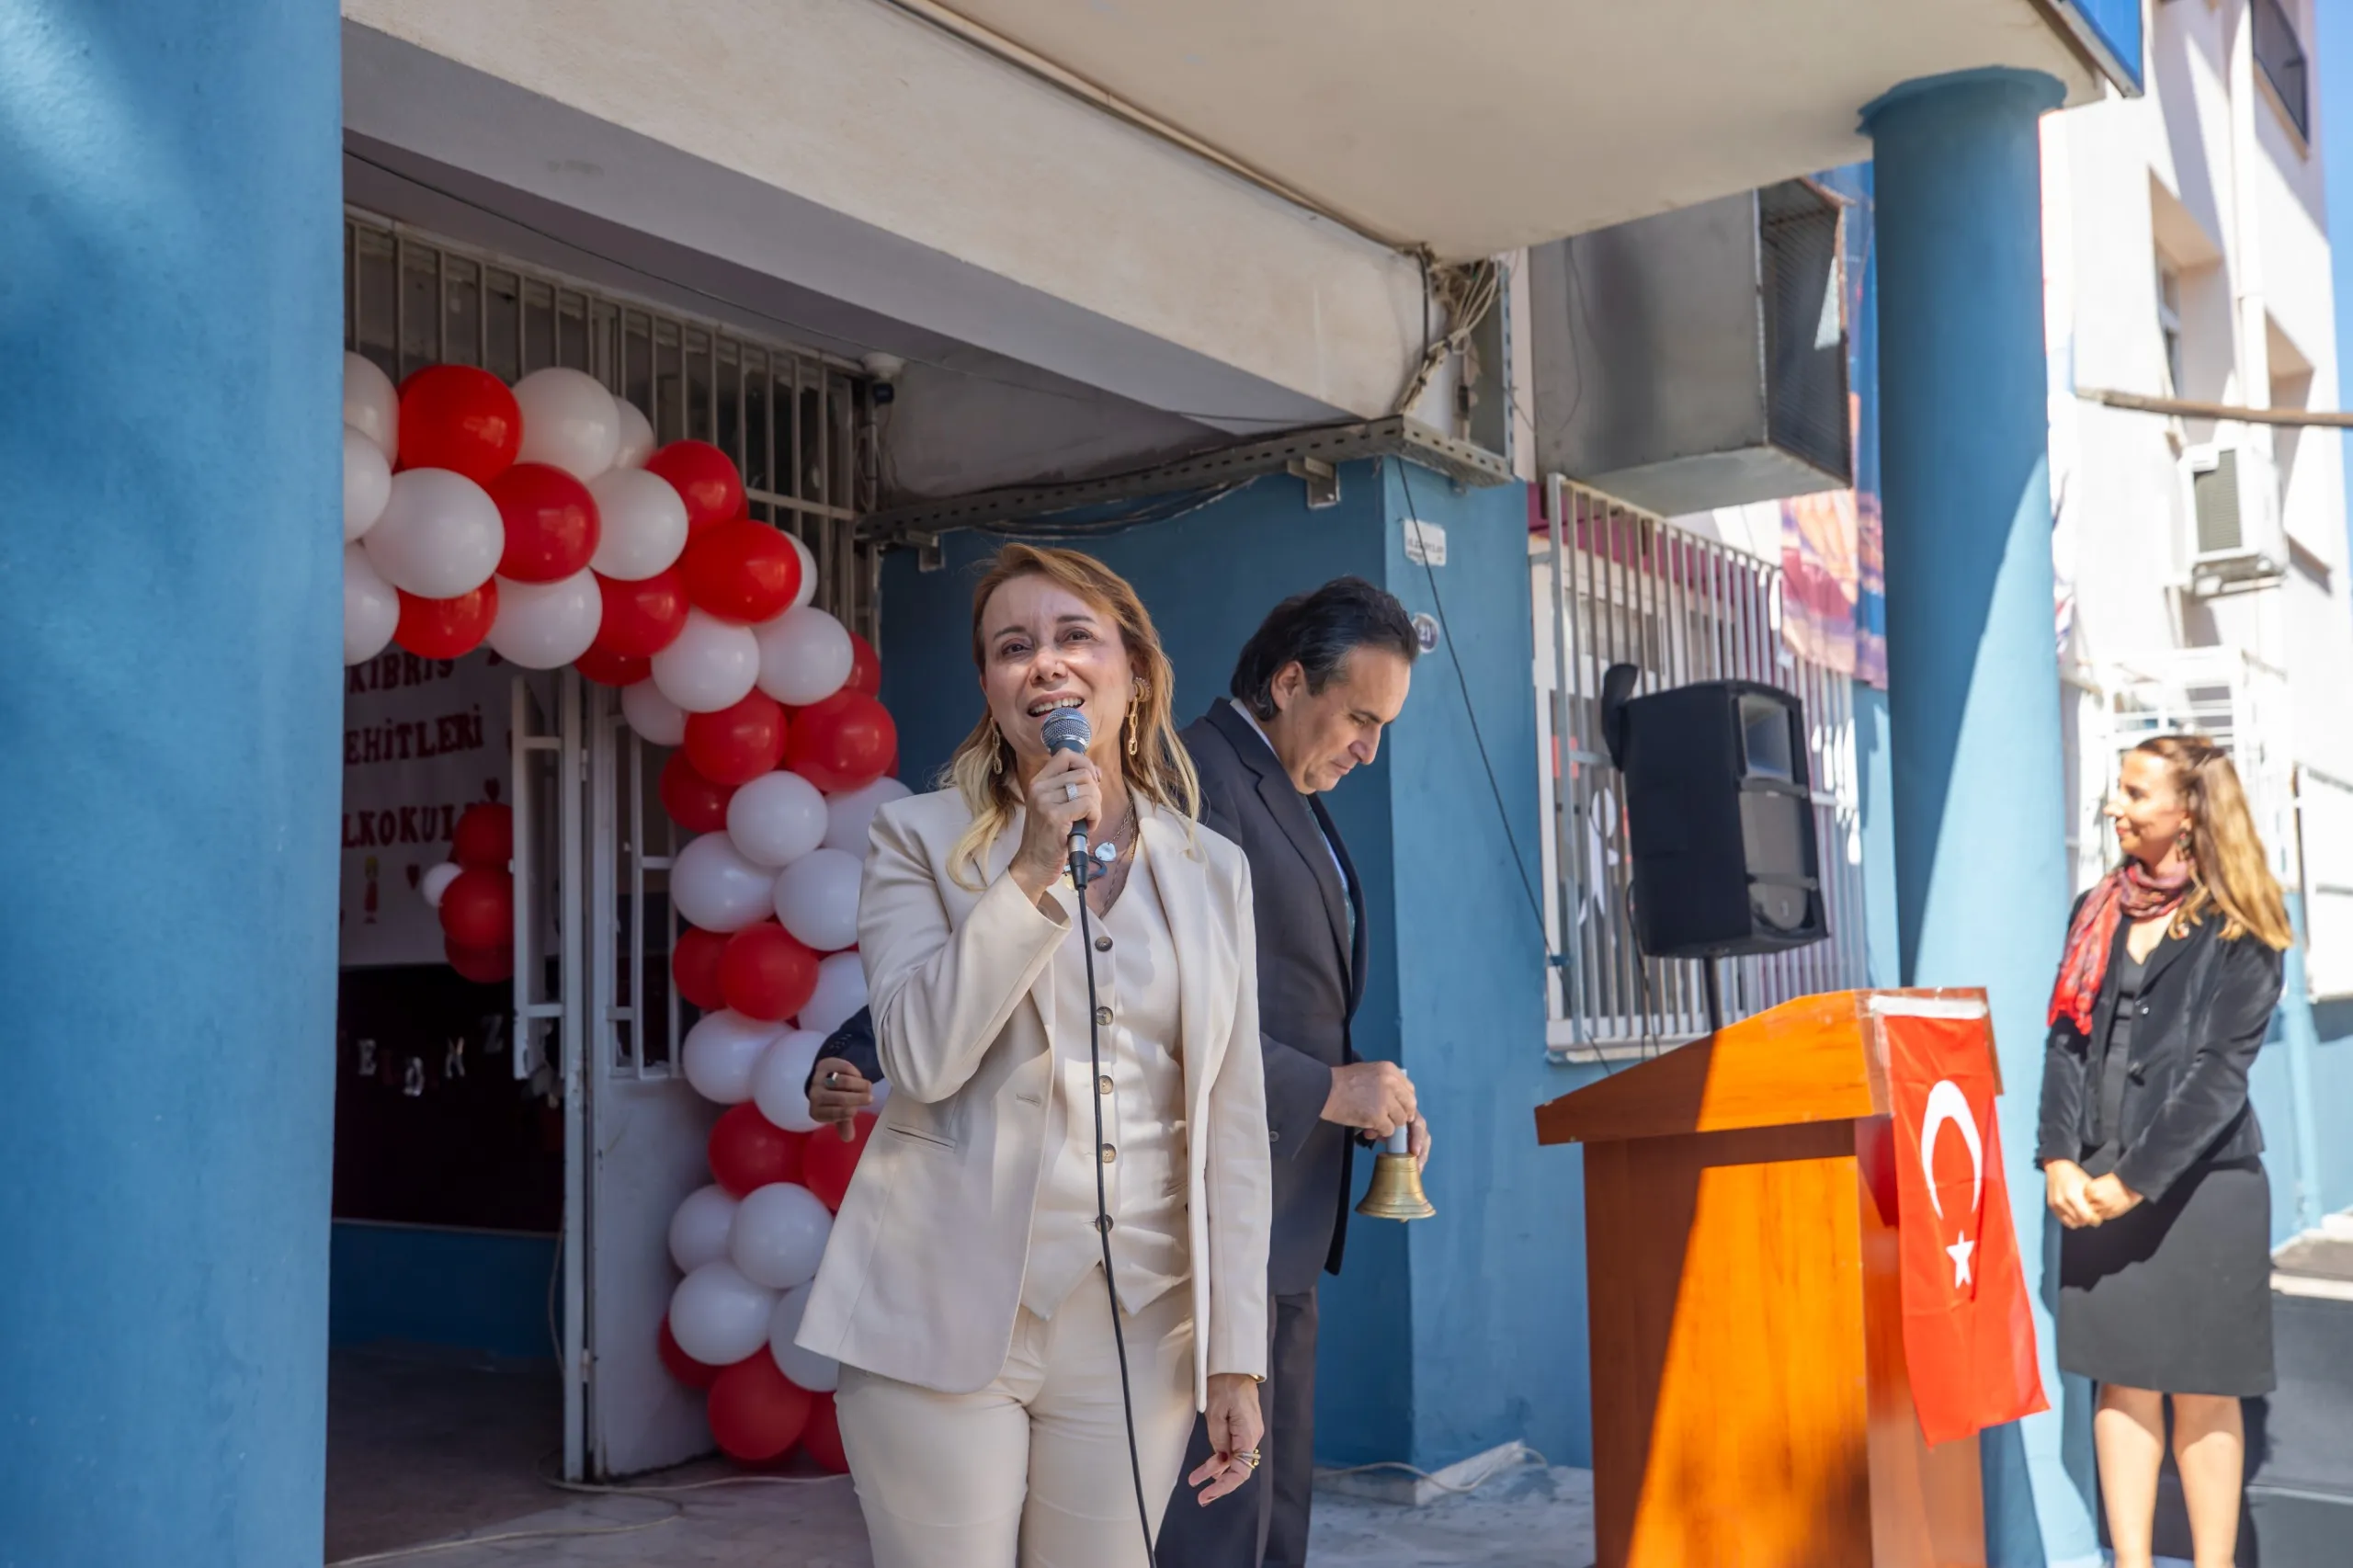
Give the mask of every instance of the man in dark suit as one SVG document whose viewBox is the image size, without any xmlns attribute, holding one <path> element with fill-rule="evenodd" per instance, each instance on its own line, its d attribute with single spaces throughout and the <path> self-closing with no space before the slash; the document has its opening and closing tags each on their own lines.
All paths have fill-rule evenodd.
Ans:
<svg viewBox="0 0 2353 1568">
<path fill-rule="evenodd" d="M 1341 1267 L 1353 1142 L 1410 1127 L 1413 1151 L 1426 1162 L 1430 1142 L 1407 1075 L 1392 1062 L 1358 1061 L 1350 1040 L 1350 1020 L 1364 993 L 1367 941 L 1361 885 L 1320 795 L 1376 755 L 1382 732 L 1404 706 L 1419 642 L 1404 608 L 1392 595 L 1359 578 L 1343 577 L 1278 605 L 1239 654 L 1231 695 L 1182 733 L 1200 776 L 1204 823 L 1242 846 L 1252 869 L 1267 1119 L 1274 1160 L 1269 1318 L 1273 1346 L 1262 1405 L 1267 1422 L 1263 1469 L 1231 1499 L 1207 1509 L 1181 1481 L 1167 1512 L 1157 1551 L 1162 1568 L 1298 1567 L 1306 1559 L 1311 1500 L 1318 1274 Z M 1207 1430 L 1198 1423 L 1186 1474 L 1209 1458 Z"/>
</svg>

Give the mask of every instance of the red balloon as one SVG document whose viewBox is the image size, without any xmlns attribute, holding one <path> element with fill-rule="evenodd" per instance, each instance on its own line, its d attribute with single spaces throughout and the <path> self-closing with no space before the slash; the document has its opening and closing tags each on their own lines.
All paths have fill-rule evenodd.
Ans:
<svg viewBox="0 0 2353 1568">
<path fill-rule="evenodd" d="M 725 830 L 727 807 L 738 785 L 717 783 L 699 772 L 685 750 L 673 752 L 664 766 L 659 781 L 659 792 L 665 810 L 676 824 L 695 833 L 717 833 Z"/>
<path fill-rule="evenodd" d="M 720 981 L 720 963 L 730 936 L 688 926 L 681 930 L 673 950 L 672 974 L 680 997 L 705 1012 L 718 1011 L 726 1005 Z"/>
<path fill-rule="evenodd" d="M 878 653 L 871 644 L 855 631 L 849 633 L 853 650 L 853 665 L 846 684 L 848 688 L 879 698 L 881 679 Z"/>
<path fill-rule="evenodd" d="M 707 1153 L 715 1182 L 739 1199 L 759 1187 L 779 1182 L 798 1182 L 802 1166 L 805 1135 L 778 1129 L 762 1116 L 754 1103 L 734 1105 L 720 1117 L 710 1137 Z"/>
<path fill-rule="evenodd" d="M 800 1439 L 802 1449 L 815 1464 L 831 1474 L 847 1474 L 849 1467 L 840 1432 L 835 1393 L 828 1392 L 813 1394 L 812 1407 Z"/>
<path fill-rule="evenodd" d="M 511 946 L 505 945 L 484 948 L 461 945 L 445 937 L 445 955 L 449 964 L 463 978 L 475 983 L 489 984 L 502 983 L 511 979 L 514 971 L 514 957 Z"/>
<path fill-rule="evenodd" d="M 593 645 L 575 660 L 574 665 L 585 677 L 598 684 L 618 688 L 636 684 L 651 677 L 650 657 L 614 653 Z"/>
<path fill-rule="evenodd" d="M 692 537 L 679 562 L 690 601 L 697 607 L 720 619 L 747 624 L 767 621 L 783 613 L 794 602 L 801 582 L 800 557 L 789 539 L 776 528 L 749 518 L 739 518 L 709 528 Z"/>
<path fill-rule="evenodd" d="M 896 728 L 887 710 L 869 694 L 847 687 L 820 702 L 793 711 L 785 751 L 785 766 L 829 794 L 859 789 L 881 777 L 896 757 Z"/>
<path fill-rule="evenodd" d="M 676 566 L 641 581 L 624 581 L 597 576 L 603 612 L 593 647 L 647 659 L 669 647 L 685 629 L 689 607 L 685 582 Z"/>
<path fill-rule="evenodd" d="M 787 1381 L 771 1354 L 761 1352 L 721 1371 L 709 1391 L 707 1411 L 714 1440 L 730 1457 L 748 1462 L 765 1461 L 781 1455 L 801 1438 L 811 1414 L 814 1396 Z"/>
<path fill-rule="evenodd" d="M 699 440 L 676 440 L 658 449 L 642 466 L 669 483 L 687 505 L 690 540 L 710 526 L 744 516 L 746 503 L 741 478 L 733 462 L 719 448 Z"/>
<path fill-rule="evenodd" d="M 472 367 L 445 364 L 426 367 L 412 374 L 400 389 L 398 431 L 399 458 L 404 469 L 439 468 L 453 471 L 485 485 L 513 464 L 523 437 L 521 413 L 513 393 L 490 372 Z"/>
<path fill-rule="evenodd" d="M 485 486 L 505 524 L 505 549 L 496 574 L 519 582 L 548 583 L 569 577 L 586 568 L 600 540 L 600 525 L 595 501 L 586 485 L 563 470 L 543 463 L 523 462 L 506 469 Z"/>
<path fill-rule="evenodd" d="M 508 804 L 483 801 L 469 806 L 458 818 L 453 831 L 451 858 L 462 867 L 481 868 L 505 873 L 513 856 L 513 812 Z"/>
<path fill-rule="evenodd" d="M 497 614 L 496 581 L 494 577 L 469 594 L 448 599 L 427 599 L 397 589 L 400 608 L 394 637 L 402 647 L 424 658 L 453 659 L 473 651 L 484 642 Z"/>
<path fill-rule="evenodd" d="M 838 1210 L 877 1120 L 871 1114 L 860 1113 L 855 1119 L 854 1139 L 844 1142 L 835 1128 L 828 1126 L 811 1135 L 802 1152 L 802 1183 L 832 1210 Z"/>
<path fill-rule="evenodd" d="M 512 944 L 514 910 L 512 877 L 505 870 L 476 867 L 462 870 L 445 890 L 439 908 L 440 923 L 449 941 L 462 947 L 490 949 Z"/>
<path fill-rule="evenodd" d="M 710 713 L 688 714 L 681 755 L 690 760 L 695 770 L 712 784 L 739 787 L 775 770 L 786 749 L 789 729 L 782 706 L 756 689 L 729 708 Z"/>
<path fill-rule="evenodd" d="M 720 988 L 726 1006 L 750 1018 L 772 1022 L 792 1017 L 809 1002 L 819 978 L 819 956 L 788 933 L 776 921 L 762 921 L 734 933 L 728 940 L 719 965 Z"/>
<path fill-rule="evenodd" d="M 710 1388 L 724 1369 L 694 1359 L 678 1346 L 673 1335 L 666 1312 L 658 1326 L 657 1351 L 662 1364 L 674 1379 L 688 1387 L 701 1390 Z M 756 1354 L 766 1355 L 765 1350 Z"/>
</svg>

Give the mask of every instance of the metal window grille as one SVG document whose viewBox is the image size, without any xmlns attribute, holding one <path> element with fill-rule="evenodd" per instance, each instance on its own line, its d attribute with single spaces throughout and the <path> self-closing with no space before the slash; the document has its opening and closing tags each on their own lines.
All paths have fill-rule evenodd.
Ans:
<svg viewBox="0 0 2353 1568">
<path fill-rule="evenodd" d="M 2084 804 L 2095 814 L 2111 788 L 2123 753 L 2154 735 L 2187 733 L 2205 735 L 2231 755 L 2276 875 L 2292 887 L 2295 877 L 2295 767 L 2289 724 L 2289 688 L 2286 673 L 2239 648 L 2214 646 L 2173 650 L 2118 663 L 2103 672 L 2099 683 L 2107 698 L 2108 749 L 2097 797 Z M 2101 831 L 2102 868 L 2114 864 L 2113 835 Z"/>
<path fill-rule="evenodd" d="M 1597 738 L 1601 675 L 1619 662 L 1638 665 L 1642 693 L 1709 679 L 1743 678 L 1790 689 L 1804 704 L 1830 938 L 1788 953 L 1728 960 L 1723 967 L 1725 1017 L 1741 1017 L 1800 995 L 1867 984 L 1859 780 L 1849 677 L 1791 653 L 1780 634 L 1781 574 L 1776 564 L 1681 529 L 1597 492 L 1555 477 L 1547 487 L 1548 533 L 1530 537 L 1539 646 L 1537 667 L 1544 869 L 1552 895 L 1546 928 L 1554 960 L 1549 986 L 1548 1051 L 1556 1060 L 1619 1059 L 1683 1043 L 1706 1032 L 1703 970 L 1697 961 L 1644 959 L 1631 920 L 1631 869 L 1620 783 Z"/>
<path fill-rule="evenodd" d="M 869 380 L 850 362 L 798 346 L 751 336 L 726 325 L 467 246 L 356 210 L 347 210 L 346 345 L 398 381 L 438 362 L 478 366 L 509 381 L 551 365 L 584 369 L 644 412 L 658 441 L 705 439 L 725 450 L 743 472 L 752 516 L 800 537 L 820 567 L 816 603 L 871 639 L 877 632 L 880 549 L 855 538 L 855 519 L 872 507 L 880 459 Z M 681 836 L 659 805 L 657 779 L 664 756 L 624 723 L 616 692 L 565 673 L 553 686 L 518 691 L 515 722 L 551 758 L 562 755 L 586 778 L 588 927 L 605 932 L 606 946 L 591 954 L 588 1005 L 606 1072 L 634 1079 L 669 1076 L 690 1014 L 671 983 L 670 960 L 678 928 L 665 881 Z M 518 1074 L 543 1058 L 535 1035 L 565 1008 L 535 963 L 518 966 L 518 1007 L 534 1031 L 533 1051 L 517 1052 Z M 517 773 L 517 805 L 537 805 L 542 865 L 552 865 L 563 780 Z"/>
</svg>

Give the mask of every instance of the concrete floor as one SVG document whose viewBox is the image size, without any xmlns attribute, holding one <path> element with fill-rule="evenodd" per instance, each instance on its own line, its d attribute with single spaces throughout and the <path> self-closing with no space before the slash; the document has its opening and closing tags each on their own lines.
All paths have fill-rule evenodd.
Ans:
<svg viewBox="0 0 2353 1568">
<path fill-rule="evenodd" d="M 726 1484 L 631 1496 L 584 1495 L 472 1532 L 480 1544 L 436 1547 L 429 1554 L 344 1558 L 349 1568 L 367 1562 L 414 1562 L 444 1568 L 872 1568 L 854 1494 L 847 1480 L 736 1479 L 722 1465 L 699 1465 L 661 1480 L 681 1487 L 719 1479 Z M 1589 1474 L 1583 1471 L 1530 1467 L 1498 1477 L 1473 1494 L 1417 1508 L 1342 1496 L 1319 1496 L 1312 1548 L 1314 1561 L 1359 1568 L 1583 1568 L 1593 1562 Z"/>
<path fill-rule="evenodd" d="M 325 1556 L 330 1562 L 491 1526 L 545 1508 L 551 1494 L 538 1477 L 561 1458 L 562 1391 L 553 1362 L 514 1362 L 431 1346 L 383 1344 L 333 1352 L 330 1358 Z"/>
</svg>

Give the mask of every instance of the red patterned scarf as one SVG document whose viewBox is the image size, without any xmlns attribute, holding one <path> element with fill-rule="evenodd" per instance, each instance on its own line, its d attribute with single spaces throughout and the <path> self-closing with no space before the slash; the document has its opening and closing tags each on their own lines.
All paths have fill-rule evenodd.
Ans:
<svg viewBox="0 0 2353 1568">
<path fill-rule="evenodd" d="M 2108 875 L 2086 895 L 2071 926 L 2048 1014 L 2049 1024 L 2068 1017 L 2081 1033 L 2090 1033 L 2096 1002 L 2105 978 L 2117 931 L 2127 918 L 2134 923 L 2172 914 L 2190 892 L 2194 879 L 2188 866 L 2178 866 L 2163 876 L 2151 872 L 2137 860 L 2128 858 L 2122 867 Z"/>
</svg>

